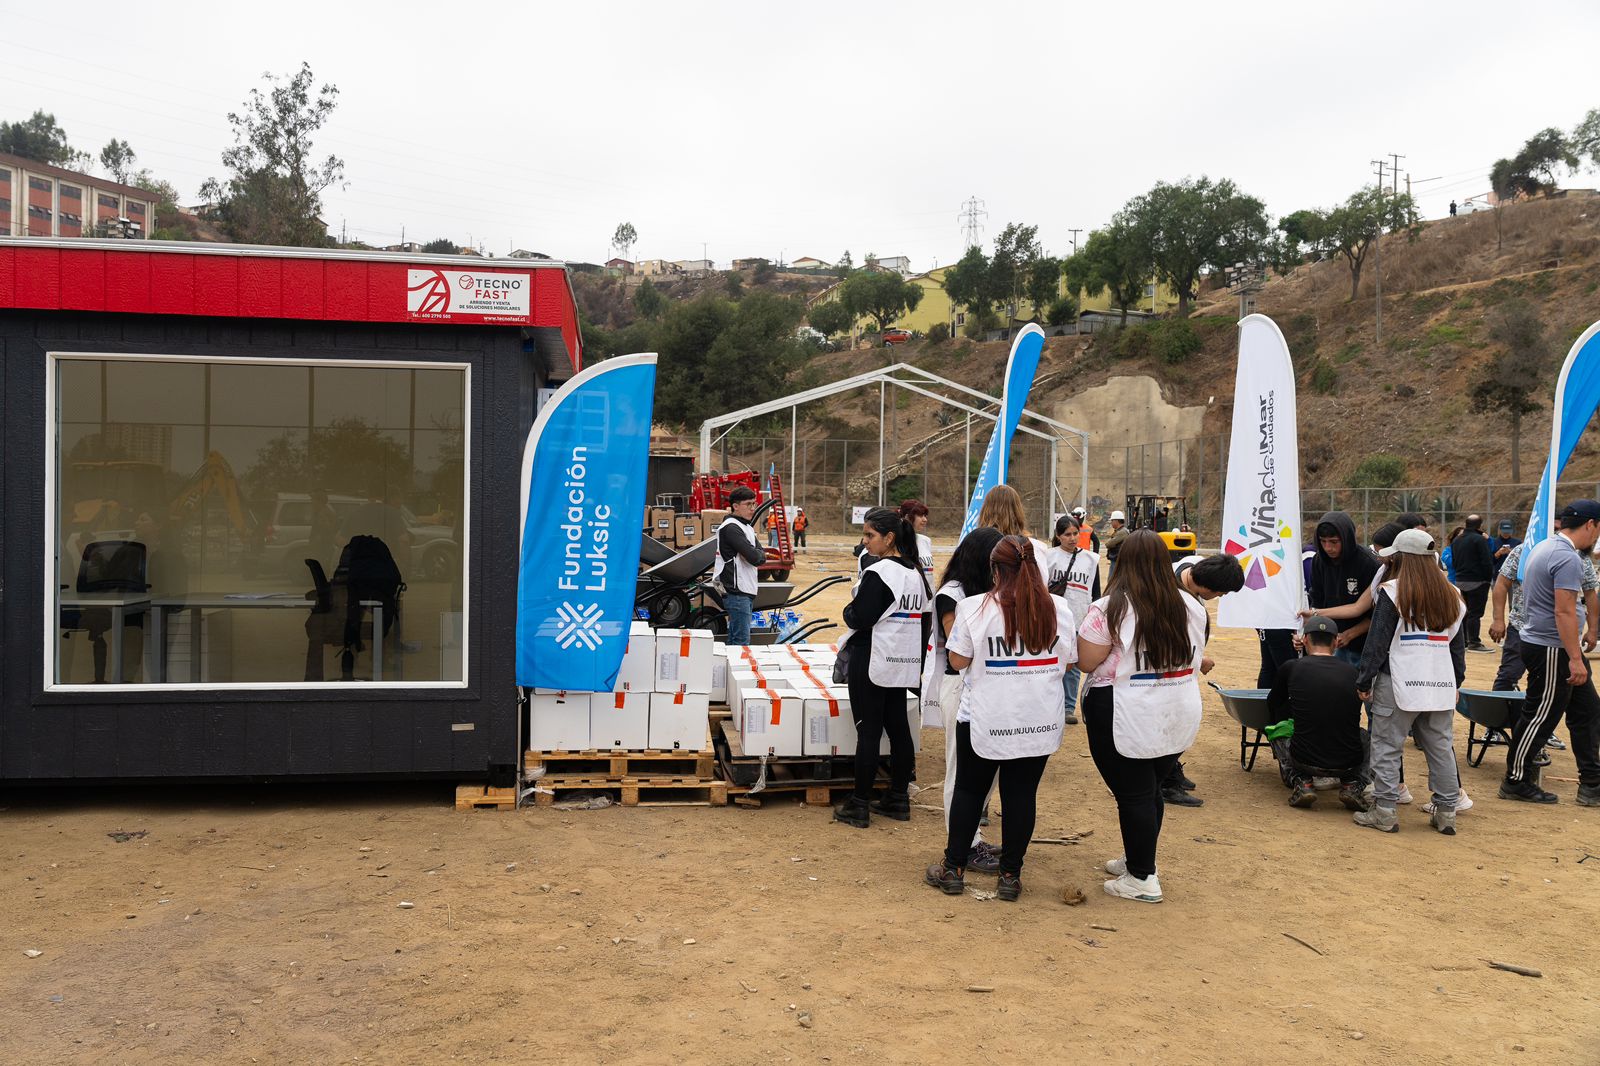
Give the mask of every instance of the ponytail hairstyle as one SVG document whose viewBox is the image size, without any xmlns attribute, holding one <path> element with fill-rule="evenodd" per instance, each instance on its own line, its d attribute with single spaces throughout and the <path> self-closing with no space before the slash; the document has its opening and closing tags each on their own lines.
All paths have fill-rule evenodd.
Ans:
<svg viewBox="0 0 1600 1066">
<path fill-rule="evenodd" d="M 991 556 L 1001 537 L 999 531 L 989 527 L 977 527 L 961 540 L 948 562 L 940 580 L 941 587 L 953 581 L 961 585 L 965 597 L 974 597 L 988 592 L 993 588 L 994 574 Z"/>
<path fill-rule="evenodd" d="M 1052 647 L 1058 637 L 1056 614 L 1052 598 L 1039 578 L 1034 546 L 1025 536 L 1003 536 L 991 554 L 995 585 L 990 595 L 1000 606 L 1004 620 L 1006 643 L 1014 648 L 1019 645 L 1029 653 L 1042 652 Z"/>
<path fill-rule="evenodd" d="M 1115 635 L 1128 611 L 1134 614 L 1134 647 L 1122 650 L 1136 654 L 1138 667 L 1150 669 L 1174 669 L 1190 665 L 1194 652 L 1188 632 L 1188 612 L 1177 578 L 1172 570 L 1169 550 L 1158 534 L 1147 528 L 1133 531 L 1122 544 L 1111 581 L 1105 613 L 1109 629 Z"/>
<path fill-rule="evenodd" d="M 1029 536 L 1025 512 L 1020 494 L 1008 484 L 998 484 L 988 491 L 984 499 L 978 520 L 979 526 L 991 526 L 1006 535 Z"/>
<path fill-rule="evenodd" d="M 910 520 L 897 511 L 884 507 L 874 507 L 866 514 L 863 525 L 870 527 L 880 534 L 894 536 L 896 552 L 901 560 L 907 562 L 922 579 L 926 594 L 931 598 L 932 590 L 928 587 L 927 576 L 922 572 L 915 531 Z"/>
</svg>

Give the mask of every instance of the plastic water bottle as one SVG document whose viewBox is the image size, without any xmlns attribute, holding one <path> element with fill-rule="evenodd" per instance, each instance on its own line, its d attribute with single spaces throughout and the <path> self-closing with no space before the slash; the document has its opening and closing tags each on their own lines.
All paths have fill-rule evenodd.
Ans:
<svg viewBox="0 0 1600 1066">
<path fill-rule="evenodd" d="M 753 630 L 758 629 L 764 629 L 768 627 L 767 615 L 765 611 L 754 610 L 751 616 L 751 627 Z"/>
</svg>

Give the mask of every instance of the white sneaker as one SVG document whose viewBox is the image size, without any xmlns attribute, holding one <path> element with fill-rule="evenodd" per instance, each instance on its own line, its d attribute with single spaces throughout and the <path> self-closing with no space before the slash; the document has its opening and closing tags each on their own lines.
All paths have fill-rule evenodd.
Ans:
<svg viewBox="0 0 1600 1066">
<path fill-rule="evenodd" d="M 1458 791 L 1457 804 L 1455 808 L 1455 813 L 1461 813 L 1469 810 L 1475 805 L 1463 788 Z M 1431 815 L 1435 812 L 1435 805 L 1431 801 L 1420 808 L 1423 813 Z"/>
<path fill-rule="evenodd" d="M 1410 804 L 1414 802 L 1413 796 L 1405 782 L 1400 783 L 1399 795 L 1396 802 L 1399 804 Z"/>
<path fill-rule="evenodd" d="M 1104 890 L 1110 895 L 1136 901 L 1150 903 L 1161 903 L 1163 898 L 1158 878 L 1155 873 L 1147 878 L 1138 878 L 1124 872 L 1114 879 L 1104 882 Z"/>
<path fill-rule="evenodd" d="M 1339 778 L 1328 776 L 1319 776 L 1313 778 L 1312 784 L 1315 791 L 1326 791 L 1335 789 L 1339 787 L 1341 783 Z"/>
<path fill-rule="evenodd" d="M 1120 877 L 1127 873 L 1126 857 L 1119 857 L 1108 861 L 1104 865 L 1104 871 L 1116 877 Z"/>
</svg>

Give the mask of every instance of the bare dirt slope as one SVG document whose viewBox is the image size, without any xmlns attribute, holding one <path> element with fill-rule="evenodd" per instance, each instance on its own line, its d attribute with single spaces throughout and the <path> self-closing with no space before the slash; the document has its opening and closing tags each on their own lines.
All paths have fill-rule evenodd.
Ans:
<svg viewBox="0 0 1600 1066">
<path fill-rule="evenodd" d="M 1564 795 L 1559 807 L 1536 809 L 1495 800 L 1496 756 L 1465 776 L 1477 804 L 1454 839 L 1435 835 L 1413 806 L 1394 837 L 1356 828 L 1337 804 L 1290 810 L 1269 757 L 1248 775 L 1237 767 L 1237 731 L 1208 697 L 1206 722 L 1187 763 L 1207 806 L 1169 810 L 1160 861 L 1167 902 L 1153 907 L 1105 897 L 1096 865 L 1119 852 L 1114 806 L 1088 760 L 1081 730 L 1072 730 L 1044 779 L 1038 836 L 1088 835 L 1082 846 L 1034 846 L 1019 904 L 944 897 L 919 883 L 942 844 L 942 817 L 932 810 L 861 832 L 830 824 L 827 811 L 774 799 L 761 810 L 676 808 L 456 813 L 448 786 L 208 787 L 0 793 L 5 860 L 0 885 L 0 1063 L 485 1062 L 900 1062 L 1071 1059 L 1125 1063 L 1259 1063 L 1353 1061 L 1595 1063 L 1600 1033 L 1593 931 L 1600 923 L 1600 858 L 1600 812 L 1572 805 L 1572 759 L 1558 752 L 1546 782 Z M 1222 631 L 1212 645 L 1223 683 L 1250 684 L 1258 655 L 1253 634 Z M 918 780 L 936 795 L 942 772 L 942 734 L 926 730 Z M 839 538 L 804 558 L 801 578 L 849 565 Z M 1541 980 L 1490 970 L 1486 957 L 1540 968 Z M 1409 749 L 1406 774 L 1421 802 L 1425 766 Z M 1486 682 L 1492 658 L 1472 656 L 1472 680 Z M 1084 888 L 1086 905 L 1063 906 L 1063 886 Z M 810 613 L 837 617 L 837 597 Z M 145 831 L 119 844 L 108 832 Z"/>
</svg>

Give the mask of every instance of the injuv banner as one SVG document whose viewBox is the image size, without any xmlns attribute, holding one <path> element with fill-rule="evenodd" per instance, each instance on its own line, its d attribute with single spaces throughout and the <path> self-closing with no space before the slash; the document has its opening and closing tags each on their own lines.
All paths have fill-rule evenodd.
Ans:
<svg viewBox="0 0 1600 1066">
<path fill-rule="evenodd" d="M 1297 629 L 1304 592 L 1300 555 L 1299 475 L 1295 378 L 1287 344 L 1275 323 L 1264 315 L 1252 314 L 1239 322 L 1239 350 L 1222 522 L 1222 550 L 1239 561 L 1245 572 L 1244 588 L 1223 597 L 1218 602 L 1218 623 L 1222 626 L 1267 629 Z"/>
<path fill-rule="evenodd" d="M 963 538 L 976 527 L 984 498 L 991 489 L 1007 480 L 1009 447 L 1025 407 L 1042 353 L 1045 337 L 1042 329 L 1036 324 L 1029 324 L 1020 330 L 1013 343 L 1007 362 L 1000 412 L 975 483 L 961 532 Z"/>
<path fill-rule="evenodd" d="M 610 692 L 620 667 L 632 618 L 640 547 L 657 358 L 654 353 L 613 358 L 589 367 L 567 382 L 541 409 L 525 445 L 521 477 L 521 525 L 516 634 L 516 679 L 519 686 L 572 691 Z"/>
</svg>

